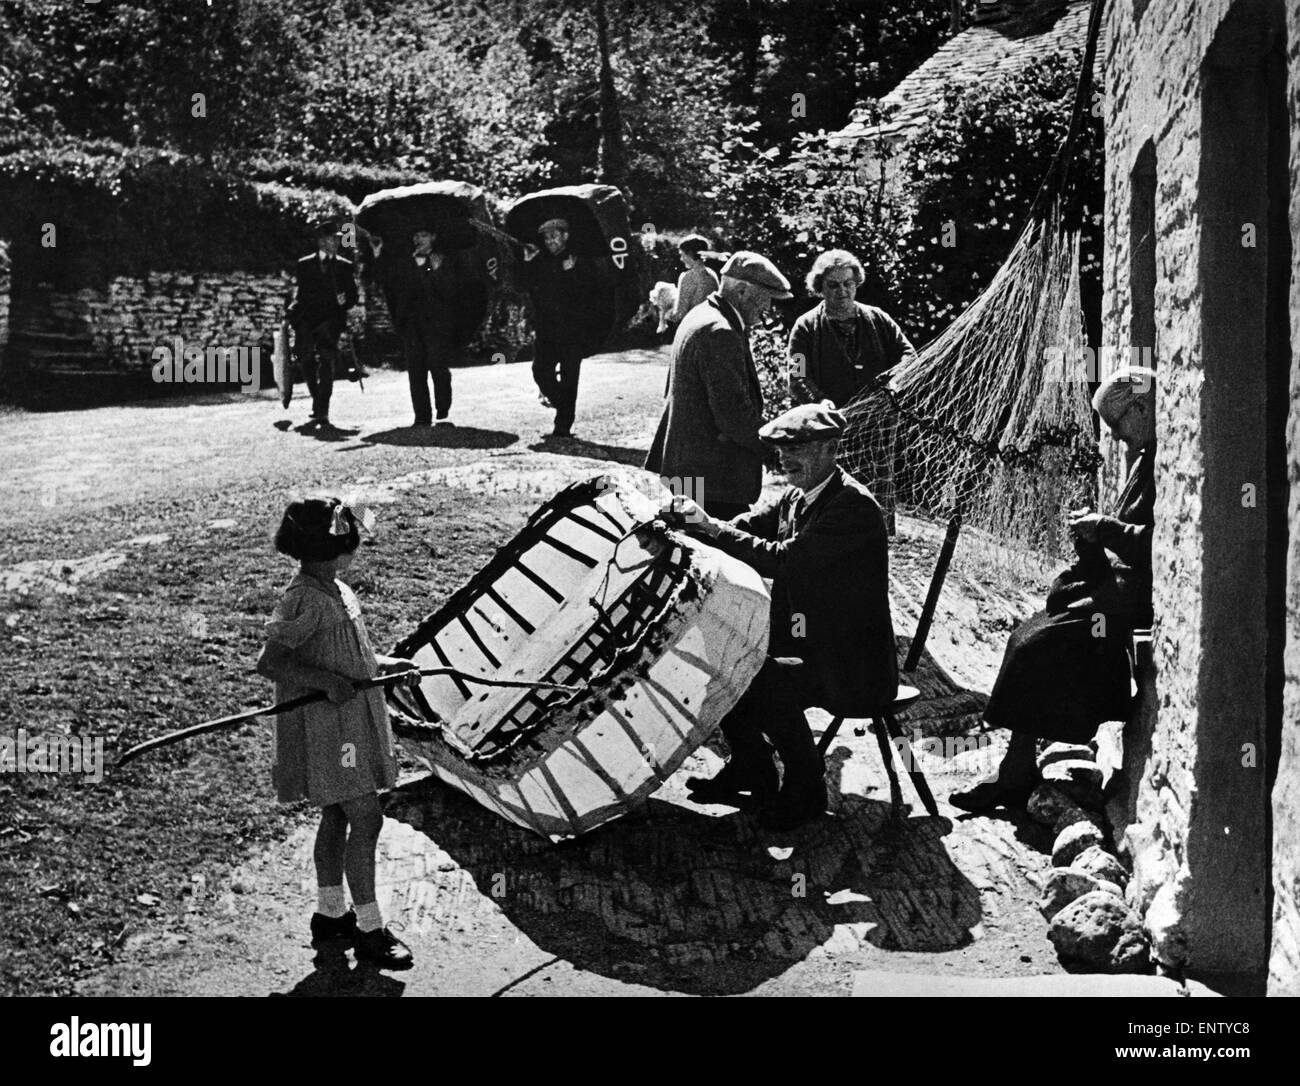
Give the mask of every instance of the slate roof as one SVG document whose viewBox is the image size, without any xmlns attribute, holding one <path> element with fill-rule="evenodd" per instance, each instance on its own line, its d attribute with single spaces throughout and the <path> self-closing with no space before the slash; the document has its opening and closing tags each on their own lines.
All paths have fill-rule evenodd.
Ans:
<svg viewBox="0 0 1300 1086">
<path fill-rule="evenodd" d="M 865 110 L 855 110 L 849 125 L 827 138 L 834 140 L 888 137 L 892 140 L 904 139 L 940 108 L 945 83 L 978 84 L 1026 66 L 1030 61 L 1057 50 L 1085 47 L 1091 0 L 981 0 L 975 24 L 949 40 L 883 98 L 882 103 L 896 108 L 891 123 L 873 127 Z M 1104 23 L 1094 72 L 1098 87 L 1103 86 L 1101 60 L 1104 55 Z"/>
</svg>

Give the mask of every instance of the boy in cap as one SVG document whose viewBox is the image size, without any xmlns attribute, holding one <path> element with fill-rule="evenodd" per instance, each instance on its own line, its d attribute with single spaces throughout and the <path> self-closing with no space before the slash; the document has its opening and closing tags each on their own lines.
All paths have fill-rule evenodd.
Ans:
<svg viewBox="0 0 1300 1086">
<path fill-rule="evenodd" d="M 748 340 L 748 329 L 765 318 L 774 300 L 792 298 L 788 282 L 770 261 L 755 252 L 735 252 L 722 269 L 721 287 L 683 317 L 673 342 L 666 404 L 644 467 L 665 477 L 692 480 L 691 486 L 707 513 L 727 520 L 746 511 L 760 494 L 765 450 L 757 435 L 763 420 L 761 388 Z"/>
<path fill-rule="evenodd" d="M 524 260 L 517 273 L 520 288 L 531 295 L 534 306 L 536 334 L 533 374 L 543 405 L 556 409 L 553 436 L 569 437 L 575 417 L 581 361 L 598 347 L 602 331 L 598 326 L 599 310 L 592 303 L 601 288 L 594 264 L 569 252 L 570 227 L 566 219 L 554 218 L 542 223 L 537 231 L 546 253 L 531 245 L 524 246 Z"/>
<path fill-rule="evenodd" d="M 759 819 L 768 829 L 788 830 L 822 814 L 826 801 L 824 769 L 803 710 L 816 705 L 834 714 L 859 718 L 892 701 L 897 694 L 898 672 L 888 593 L 887 539 L 883 514 L 869 490 L 837 466 L 837 441 L 845 426 L 844 416 L 825 401 L 793 408 L 760 429 L 759 437 L 777 450 L 790 486 L 775 500 L 726 524 L 710 516 L 688 499 L 673 499 L 669 518 L 772 579 L 771 630 L 767 660 L 745 694 L 720 725 L 732 755 L 717 777 L 689 780 L 695 802 L 737 805 L 750 801 L 766 802 Z M 780 756 L 785 773 L 780 788 L 768 741 Z"/>
<path fill-rule="evenodd" d="M 338 339 L 345 327 L 347 310 L 356 304 L 358 299 L 353 264 L 339 255 L 339 231 L 335 220 L 323 220 L 314 226 L 317 250 L 299 259 L 295 271 L 296 286 L 294 299 L 288 309 L 288 317 L 295 334 L 295 353 L 312 397 L 311 419 L 318 424 L 327 425 L 338 350 Z"/>
</svg>

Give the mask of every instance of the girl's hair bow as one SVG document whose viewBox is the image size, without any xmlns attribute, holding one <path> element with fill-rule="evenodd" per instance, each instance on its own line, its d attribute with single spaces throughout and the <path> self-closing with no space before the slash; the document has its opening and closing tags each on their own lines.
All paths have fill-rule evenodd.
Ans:
<svg viewBox="0 0 1300 1086">
<path fill-rule="evenodd" d="M 334 508 L 329 534 L 336 536 L 350 534 L 352 524 L 355 524 L 359 532 L 372 535 L 375 522 L 375 515 L 366 502 L 350 498 L 342 501 Z"/>
</svg>

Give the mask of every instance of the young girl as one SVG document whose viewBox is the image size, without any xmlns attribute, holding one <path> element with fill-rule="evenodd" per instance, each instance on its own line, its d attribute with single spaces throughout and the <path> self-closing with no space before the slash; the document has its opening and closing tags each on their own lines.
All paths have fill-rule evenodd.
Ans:
<svg viewBox="0 0 1300 1086">
<path fill-rule="evenodd" d="M 307 798 L 323 809 L 314 851 L 319 903 L 310 925 L 314 943 L 336 937 L 353 941 L 357 958 L 389 969 L 412 966 L 410 949 L 385 928 L 375 897 L 375 851 L 384 816 L 376 792 L 394 785 L 396 774 L 393 744 L 382 687 L 356 691 L 353 682 L 416 668 L 410 661 L 376 655 L 368 638 L 355 595 L 336 575 L 349 567 L 366 523 L 337 497 L 293 502 L 287 509 L 275 538 L 276 549 L 302 563 L 267 624 L 267 639 L 257 663 L 257 671 L 275 681 L 277 702 L 319 690 L 328 697 L 276 717 L 273 778 L 281 803 Z M 343 880 L 345 872 L 356 912 L 345 909 Z"/>
</svg>

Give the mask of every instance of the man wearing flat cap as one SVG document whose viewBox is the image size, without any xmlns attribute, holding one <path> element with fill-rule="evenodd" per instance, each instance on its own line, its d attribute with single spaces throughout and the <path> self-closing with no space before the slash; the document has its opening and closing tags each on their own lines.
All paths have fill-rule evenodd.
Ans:
<svg viewBox="0 0 1300 1086">
<path fill-rule="evenodd" d="M 727 520 L 746 511 L 759 496 L 765 450 L 757 435 L 763 420 L 762 392 L 749 343 L 747 330 L 765 318 L 774 300 L 792 298 L 788 281 L 769 260 L 755 252 L 735 252 L 721 270 L 721 287 L 683 317 L 673 341 L 667 401 L 644 467 L 665 477 L 691 481 L 682 488 L 692 492 L 708 514 Z"/>
<path fill-rule="evenodd" d="M 535 353 L 532 371 L 542 404 L 555 409 L 553 436 L 568 437 L 574 424 L 581 362 L 598 348 L 604 330 L 600 325 L 600 307 L 592 303 L 600 292 L 600 279 L 594 262 L 569 252 L 570 225 L 565 219 L 555 218 L 543 222 L 537 231 L 545 252 L 530 244 L 524 247 L 524 261 L 517 269 L 518 288 L 530 294 L 533 302 L 535 329 Z"/>
<path fill-rule="evenodd" d="M 695 802 L 740 805 L 750 802 L 765 804 L 759 818 L 770 829 L 788 830 L 822 814 L 826 801 L 824 769 L 803 710 L 816 705 L 835 715 L 862 717 L 895 699 L 898 671 L 888 593 L 887 535 L 882 511 L 869 490 L 837 466 L 835 450 L 846 420 L 828 401 L 795 407 L 760 429 L 759 437 L 776 448 L 790 485 L 777 499 L 726 524 L 708 515 L 688 499 L 674 499 L 667 518 L 772 579 L 769 655 L 755 680 L 720 726 L 731 749 L 731 758 L 716 778 L 690 780 Z M 779 755 L 785 774 L 780 786 L 768 743 Z"/>
<path fill-rule="evenodd" d="M 294 298 L 288 309 L 289 321 L 294 330 L 294 350 L 312 398 L 311 418 L 316 424 L 327 425 L 338 351 L 338 340 L 346 325 L 346 311 L 358 302 L 353 263 L 339 255 L 340 243 L 338 225 L 333 219 L 315 223 L 316 251 L 298 260 L 295 270 L 296 288 Z"/>
</svg>

